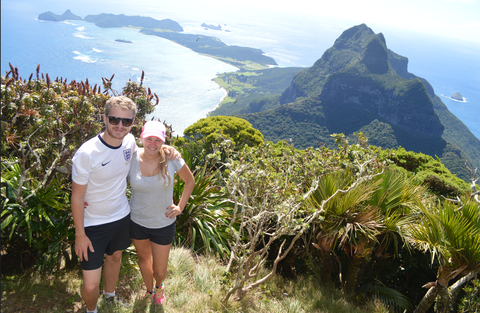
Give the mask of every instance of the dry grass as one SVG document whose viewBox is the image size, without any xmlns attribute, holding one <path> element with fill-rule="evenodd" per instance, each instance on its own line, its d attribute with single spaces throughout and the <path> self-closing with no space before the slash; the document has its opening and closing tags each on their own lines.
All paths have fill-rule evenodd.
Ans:
<svg viewBox="0 0 480 313">
<path fill-rule="evenodd" d="M 222 274 L 225 268 L 214 259 L 194 256 L 187 249 L 175 248 L 171 251 L 169 263 L 169 274 L 165 282 L 167 301 L 160 307 L 151 302 L 143 301 L 144 289 L 142 279 L 136 263 L 134 254 L 125 253 L 120 278 L 116 289 L 117 294 L 129 303 L 130 307 L 126 308 L 109 304 L 100 299 L 98 305 L 99 312 L 104 313 L 116 312 L 125 313 L 129 312 L 142 313 L 165 312 L 173 313 L 198 312 L 253 312 L 257 313 L 276 312 L 307 312 L 378 313 L 387 311 L 377 303 L 363 308 L 359 308 L 349 303 L 335 290 L 323 289 L 311 279 L 303 278 L 296 281 L 288 281 L 277 275 L 263 286 L 246 295 L 244 299 L 237 301 L 230 300 L 226 305 L 221 300 L 225 294 L 225 287 L 222 283 Z M 85 312 L 85 308 L 79 293 L 81 282 L 81 274 L 79 270 L 55 275 L 43 275 L 39 273 L 26 273 L 20 277 L 10 277 L 2 276 L 2 312 Z"/>
</svg>

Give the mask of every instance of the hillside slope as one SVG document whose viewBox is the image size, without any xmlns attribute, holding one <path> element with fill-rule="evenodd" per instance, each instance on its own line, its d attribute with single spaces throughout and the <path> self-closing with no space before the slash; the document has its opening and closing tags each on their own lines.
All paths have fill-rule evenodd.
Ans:
<svg viewBox="0 0 480 313">
<path fill-rule="evenodd" d="M 253 126 L 261 131 L 267 140 L 277 141 L 283 139 L 292 139 L 298 149 L 313 146 L 322 141 L 333 147 L 331 133 L 342 133 L 349 135 L 361 131 L 369 137 L 371 144 L 388 148 L 394 148 L 401 146 L 408 150 L 440 157 L 445 165 L 454 173 L 465 180 L 469 177 L 464 165 L 465 161 L 475 167 L 480 167 L 480 142 L 461 121 L 451 114 L 426 80 L 408 72 L 408 59 L 388 49 L 383 34 L 376 34 L 364 24 L 347 29 L 313 66 L 298 73 L 280 97 L 281 106 L 268 111 L 247 114 L 240 116 L 251 122 Z"/>
</svg>

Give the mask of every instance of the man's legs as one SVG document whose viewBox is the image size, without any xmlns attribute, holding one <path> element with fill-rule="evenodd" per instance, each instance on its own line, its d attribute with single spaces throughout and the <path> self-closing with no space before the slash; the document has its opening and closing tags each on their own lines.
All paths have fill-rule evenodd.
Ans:
<svg viewBox="0 0 480 313">
<path fill-rule="evenodd" d="M 111 255 L 106 255 L 104 263 L 104 288 L 105 292 L 112 293 L 115 291 L 116 283 L 120 272 L 122 255 L 122 250 L 118 250 L 120 251 L 116 251 Z"/>
<path fill-rule="evenodd" d="M 102 267 L 94 270 L 83 270 L 83 283 L 81 289 L 81 293 L 82 297 L 86 304 L 88 310 L 92 312 L 96 308 L 99 295 L 99 288 L 101 277 Z"/>
</svg>

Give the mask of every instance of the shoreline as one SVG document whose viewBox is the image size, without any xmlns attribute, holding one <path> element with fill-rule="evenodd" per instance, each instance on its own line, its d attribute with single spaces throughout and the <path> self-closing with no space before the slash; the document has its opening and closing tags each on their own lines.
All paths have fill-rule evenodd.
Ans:
<svg viewBox="0 0 480 313">
<path fill-rule="evenodd" d="M 449 97 L 448 96 L 449 99 L 454 101 L 463 103 L 467 103 L 466 99 L 464 97 L 464 100 L 460 100 Z"/>
<path fill-rule="evenodd" d="M 211 55 L 197 52 L 190 48 L 180 44 L 172 40 L 163 37 L 151 35 L 144 34 L 140 32 L 140 29 L 138 29 L 138 32 L 143 35 L 151 36 L 164 39 L 179 46 L 189 50 L 199 55 L 201 55 L 210 58 L 228 65 L 233 67 L 237 70 L 232 71 L 234 72 L 242 70 L 240 68 L 222 60 Z M 215 106 L 213 109 L 209 110 L 207 114 L 206 113 L 206 117 L 208 117 L 210 113 L 218 108 L 228 95 L 228 93 L 227 89 L 216 82 L 215 79 L 219 77 L 218 73 L 213 77 L 211 78 L 211 82 L 212 81 L 220 87 L 218 88 L 224 90 L 224 94 L 220 100 Z M 124 27 L 127 28 L 135 28 L 133 27 Z M 272 67 L 274 67 L 273 64 Z"/>
<path fill-rule="evenodd" d="M 225 99 L 228 95 L 228 93 L 227 89 L 223 87 L 216 82 L 215 82 L 213 78 L 212 81 L 214 81 L 219 87 L 219 89 L 223 89 L 224 93 L 225 92 L 224 96 L 220 99 L 220 101 L 212 110 L 207 113 L 207 118 L 209 114 L 213 111 L 220 107 L 221 104 Z"/>
</svg>

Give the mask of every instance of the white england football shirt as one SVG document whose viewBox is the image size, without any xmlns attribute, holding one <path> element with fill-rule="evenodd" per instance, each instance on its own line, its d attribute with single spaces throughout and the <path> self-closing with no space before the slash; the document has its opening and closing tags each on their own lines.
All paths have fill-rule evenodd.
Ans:
<svg viewBox="0 0 480 313">
<path fill-rule="evenodd" d="M 136 145 L 134 137 L 131 133 L 124 137 L 121 147 L 113 147 L 107 144 L 99 135 L 91 139 L 83 144 L 73 157 L 72 180 L 79 185 L 87 185 L 85 200 L 88 204 L 84 214 L 84 227 L 105 224 L 119 220 L 131 213 L 126 193 L 127 184 L 126 179 L 128 175 L 133 154 L 136 150 Z"/>
</svg>

